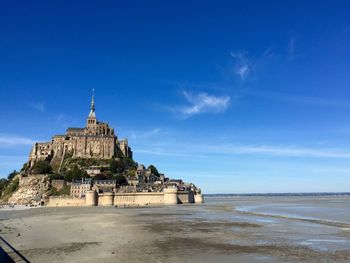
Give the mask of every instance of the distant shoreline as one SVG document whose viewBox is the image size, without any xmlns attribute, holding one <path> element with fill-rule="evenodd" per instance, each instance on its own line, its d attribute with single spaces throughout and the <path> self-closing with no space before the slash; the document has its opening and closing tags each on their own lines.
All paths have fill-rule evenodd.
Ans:
<svg viewBox="0 0 350 263">
<path fill-rule="evenodd" d="M 299 196 L 302 197 L 311 196 L 309 197 L 316 196 L 314 197 L 321 196 L 350 196 L 350 192 L 320 192 L 318 193 L 250 193 L 236 194 L 232 193 L 224 194 L 204 194 L 204 196 L 209 197 L 221 197 L 240 196 L 291 196 L 295 197 Z"/>
</svg>

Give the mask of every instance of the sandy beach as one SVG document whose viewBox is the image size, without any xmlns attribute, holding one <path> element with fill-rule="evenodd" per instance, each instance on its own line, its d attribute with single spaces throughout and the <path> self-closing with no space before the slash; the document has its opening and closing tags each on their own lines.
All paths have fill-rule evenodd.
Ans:
<svg viewBox="0 0 350 263">
<path fill-rule="evenodd" d="M 0 210 L 0 220 L 1 237 L 12 246 L 30 262 L 201 262 L 350 262 L 350 223 L 346 217 L 339 218 L 339 213 L 335 216 L 338 220 L 323 219 L 320 213 L 317 218 L 308 217 L 277 214 L 278 204 L 286 204 L 294 208 L 298 203 L 316 207 L 325 201 L 315 198 L 280 198 L 270 199 L 261 197 L 207 198 L 204 205 L 193 205 L 138 208 L 105 208 L 101 207 L 79 208 L 41 208 L 18 210 Z M 273 203 L 268 207 L 275 207 L 274 213 L 270 215 L 261 214 L 261 204 Z M 332 198 L 331 203 L 337 202 L 340 209 L 349 201 L 349 197 Z M 15 255 L 2 241 L 1 246 L 11 256 Z M 248 206 L 249 209 L 237 209 Z M 253 205 L 258 212 L 254 211 Z"/>
</svg>

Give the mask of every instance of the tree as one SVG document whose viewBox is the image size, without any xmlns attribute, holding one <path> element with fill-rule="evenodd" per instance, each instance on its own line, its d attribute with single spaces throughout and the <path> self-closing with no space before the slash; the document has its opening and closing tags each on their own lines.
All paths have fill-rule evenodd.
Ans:
<svg viewBox="0 0 350 263">
<path fill-rule="evenodd" d="M 138 164 L 133 160 L 130 158 L 124 157 L 123 160 L 124 163 L 126 168 L 128 168 L 132 167 L 137 168 Z"/>
<path fill-rule="evenodd" d="M 17 171 L 15 170 L 9 174 L 7 178 L 10 182 L 13 178 L 14 178 L 17 173 Z"/>
<path fill-rule="evenodd" d="M 65 178 L 60 174 L 55 173 L 53 174 L 52 174 L 49 176 L 50 180 L 61 180 Z"/>
<path fill-rule="evenodd" d="M 123 162 L 119 160 L 114 160 L 113 158 L 110 162 L 110 171 L 114 174 L 123 172 L 125 168 L 125 166 Z"/>
<path fill-rule="evenodd" d="M 113 176 L 113 179 L 117 181 L 115 182 L 119 185 L 128 185 L 128 183 L 126 179 L 123 175 L 117 175 Z"/>
<path fill-rule="evenodd" d="M 78 165 L 74 165 L 72 169 L 67 172 L 65 176 L 65 180 L 70 181 L 78 180 L 82 178 L 84 178 L 88 176 L 85 170 L 79 168 Z"/>
<path fill-rule="evenodd" d="M 108 179 L 106 175 L 101 173 L 96 175 L 92 178 L 95 180 L 107 180 Z"/>
<path fill-rule="evenodd" d="M 1 178 L 0 181 L 0 197 L 2 193 L 2 192 L 6 187 L 9 181 L 7 179 L 3 178 Z"/>
<path fill-rule="evenodd" d="M 130 177 L 134 177 L 136 174 L 136 169 L 132 167 L 133 168 L 128 169 L 126 173 L 126 175 Z"/>
<path fill-rule="evenodd" d="M 46 161 L 42 160 L 38 160 L 33 166 L 32 169 L 32 173 L 37 174 L 48 174 L 52 172 L 52 168 L 50 164 Z"/>
<path fill-rule="evenodd" d="M 2 196 L 1 197 L 3 201 L 7 201 L 18 188 L 19 184 L 19 179 L 17 176 L 16 178 L 10 181 L 3 190 L 2 192 Z"/>
<path fill-rule="evenodd" d="M 151 173 L 157 176 L 159 176 L 159 173 L 157 169 L 154 165 L 150 165 L 148 168 L 151 172 Z"/>
</svg>

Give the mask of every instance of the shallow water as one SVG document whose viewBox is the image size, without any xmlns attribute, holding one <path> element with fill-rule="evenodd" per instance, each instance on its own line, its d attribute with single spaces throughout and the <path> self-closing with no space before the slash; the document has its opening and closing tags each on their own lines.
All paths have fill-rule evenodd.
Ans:
<svg viewBox="0 0 350 263">
<path fill-rule="evenodd" d="M 323 251 L 349 250 L 350 246 L 350 196 L 310 197 L 238 197 L 206 197 L 206 204 L 202 209 L 208 209 L 224 207 L 223 210 L 207 217 L 207 219 L 214 218 L 218 220 L 242 220 L 250 222 L 262 224 L 263 228 L 259 230 L 258 235 L 262 238 L 256 242 L 258 243 L 270 244 L 277 240 L 287 244 L 301 245 Z M 234 209 L 232 213 L 228 212 L 230 208 Z M 330 222 L 336 224 L 335 226 L 327 224 Z M 237 217 L 236 213 L 240 214 Z"/>
<path fill-rule="evenodd" d="M 315 219 L 348 223 L 350 224 L 350 197 L 263 197 L 259 198 L 257 197 L 251 200 L 234 200 L 236 199 L 226 200 L 226 202 L 232 202 L 238 204 L 236 207 L 237 210 L 272 215 L 277 215 L 281 216 L 305 219 Z"/>
<path fill-rule="evenodd" d="M 235 235 L 231 240 L 228 236 L 225 241 L 231 244 L 250 245 L 270 245 L 281 244 L 297 246 L 304 246 L 319 251 L 327 251 L 348 250 L 350 247 L 350 197 L 236 197 L 206 197 L 204 205 L 194 205 L 146 209 L 145 213 L 152 214 L 156 212 L 163 213 L 171 213 L 173 221 L 196 222 L 244 222 L 261 226 L 258 228 L 250 228 L 235 226 L 226 227 L 222 230 L 218 230 L 226 233 L 241 233 L 241 239 Z"/>
</svg>

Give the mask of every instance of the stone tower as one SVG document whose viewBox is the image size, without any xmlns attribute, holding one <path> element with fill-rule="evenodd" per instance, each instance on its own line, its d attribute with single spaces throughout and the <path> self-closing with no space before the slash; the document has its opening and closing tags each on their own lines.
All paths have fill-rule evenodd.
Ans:
<svg viewBox="0 0 350 263">
<path fill-rule="evenodd" d="M 94 94 L 94 88 L 93 90 L 91 103 L 90 112 L 87 119 L 86 126 L 88 130 L 95 134 L 95 133 L 97 129 L 97 121 L 95 111 Z"/>
</svg>

